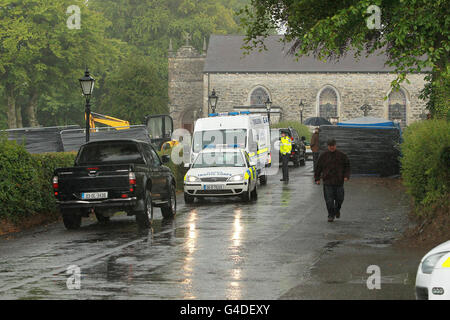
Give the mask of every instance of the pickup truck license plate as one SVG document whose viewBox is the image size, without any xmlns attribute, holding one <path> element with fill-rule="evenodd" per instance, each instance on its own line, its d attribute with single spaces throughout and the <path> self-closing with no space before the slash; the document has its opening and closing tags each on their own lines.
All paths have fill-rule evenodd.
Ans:
<svg viewBox="0 0 450 320">
<path fill-rule="evenodd" d="M 212 184 L 210 185 L 204 185 L 203 188 L 205 190 L 223 190 L 224 188 L 224 184 Z"/>
<path fill-rule="evenodd" d="M 93 192 L 89 193 L 82 193 L 82 199 L 88 200 L 93 199 L 104 199 L 108 198 L 108 192 Z"/>
</svg>

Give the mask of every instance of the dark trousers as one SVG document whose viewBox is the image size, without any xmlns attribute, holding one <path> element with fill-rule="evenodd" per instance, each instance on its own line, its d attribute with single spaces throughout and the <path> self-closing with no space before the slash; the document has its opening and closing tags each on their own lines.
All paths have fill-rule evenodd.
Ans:
<svg viewBox="0 0 450 320">
<path fill-rule="evenodd" d="M 316 169 L 317 161 L 319 157 L 319 155 L 321 153 L 318 152 L 313 152 L 313 168 L 315 173 Z"/>
<path fill-rule="evenodd" d="M 324 184 L 324 195 L 329 217 L 335 217 L 336 213 L 340 211 L 342 204 L 344 200 L 344 186 L 342 185 L 328 185 Z"/>
<path fill-rule="evenodd" d="M 283 180 L 289 180 L 289 173 L 288 168 L 289 158 L 289 154 L 284 155 L 282 154 L 281 153 L 282 167 Z"/>
</svg>

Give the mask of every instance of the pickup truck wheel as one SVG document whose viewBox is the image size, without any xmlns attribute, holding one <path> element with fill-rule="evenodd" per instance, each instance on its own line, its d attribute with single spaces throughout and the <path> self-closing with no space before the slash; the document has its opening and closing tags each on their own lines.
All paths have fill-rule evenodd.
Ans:
<svg viewBox="0 0 450 320">
<path fill-rule="evenodd" d="M 174 186 L 172 186 L 170 192 L 170 197 L 169 197 L 167 206 L 161 208 L 162 215 L 164 219 L 169 219 L 173 218 L 176 214 L 176 191 Z"/>
<path fill-rule="evenodd" d="M 144 205 L 144 209 L 145 210 L 136 212 L 136 221 L 138 225 L 138 227 L 142 229 L 147 228 L 149 228 L 151 224 L 153 221 L 153 208 L 152 199 L 151 195 L 150 190 L 146 190 L 145 194 Z"/>
<path fill-rule="evenodd" d="M 294 167 L 299 167 L 301 164 L 301 162 L 298 154 L 296 154 L 294 158 L 293 164 L 294 162 Z"/>
<path fill-rule="evenodd" d="M 192 196 L 186 193 L 184 193 L 184 200 L 186 204 L 190 204 L 194 203 L 195 198 Z"/>
<path fill-rule="evenodd" d="M 74 230 L 80 228 L 81 224 L 81 220 L 82 218 L 80 214 L 78 212 L 74 211 L 62 211 L 63 222 L 66 229 L 70 230 Z"/>
<path fill-rule="evenodd" d="M 95 212 L 95 215 L 98 222 L 104 224 L 108 223 L 110 221 L 110 217 L 108 216 L 103 216 L 101 213 Z"/>
</svg>

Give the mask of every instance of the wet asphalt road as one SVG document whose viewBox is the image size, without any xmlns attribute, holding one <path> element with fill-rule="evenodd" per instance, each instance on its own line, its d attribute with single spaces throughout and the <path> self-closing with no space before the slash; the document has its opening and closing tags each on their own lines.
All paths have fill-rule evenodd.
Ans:
<svg viewBox="0 0 450 320">
<path fill-rule="evenodd" d="M 389 268 L 383 279 L 394 279 L 397 287 L 383 295 L 382 290 L 375 295 L 368 293 L 364 278 L 368 265 L 385 263 L 390 256 L 402 260 L 390 244 L 407 227 L 408 198 L 398 187 L 398 180 L 363 177 L 354 177 L 345 186 L 346 197 L 341 213 L 341 219 L 329 224 L 321 187 L 313 184 L 312 162 L 307 162 L 306 167 L 290 168 L 290 183 L 286 185 L 279 181 L 280 175 L 269 177 L 268 185 L 258 187 L 258 201 L 243 205 L 238 198 L 213 199 L 185 206 L 181 193 L 178 197 L 178 213 L 173 221 L 161 221 L 160 209 L 156 209 L 154 225 L 147 235 L 138 234 L 134 217 L 114 216 L 108 226 L 99 225 L 94 218 L 84 219 L 81 229 L 68 232 L 60 222 L 0 239 L 0 299 L 305 299 L 414 298 L 413 281 L 416 255 L 419 260 L 423 252 L 413 253 L 413 263 L 406 268 L 396 264 Z M 77 265 L 81 271 L 81 289 L 69 290 L 66 283 L 69 276 L 65 272 L 70 265 Z M 337 294 L 330 294 L 330 284 Z"/>
</svg>

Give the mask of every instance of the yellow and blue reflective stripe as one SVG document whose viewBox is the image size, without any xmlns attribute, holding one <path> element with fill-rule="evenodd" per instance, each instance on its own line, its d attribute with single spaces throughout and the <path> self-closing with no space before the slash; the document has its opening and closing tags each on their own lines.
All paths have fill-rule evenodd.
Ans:
<svg viewBox="0 0 450 320">
<path fill-rule="evenodd" d="M 446 268 L 450 268 L 450 257 L 446 259 L 446 260 L 442 265 L 442 267 Z"/>
<path fill-rule="evenodd" d="M 263 148 L 265 149 L 258 150 L 257 153 L 258 155 L 262 153 L 264 153 L 268 151 L 268 148 Z"/>
</svg>

